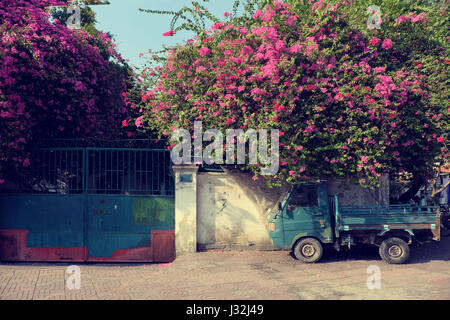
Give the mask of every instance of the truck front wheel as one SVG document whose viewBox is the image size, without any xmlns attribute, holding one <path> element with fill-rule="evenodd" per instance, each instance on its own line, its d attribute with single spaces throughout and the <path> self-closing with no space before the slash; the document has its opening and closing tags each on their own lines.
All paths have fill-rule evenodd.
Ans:
<svg viewBox="0 0 450 320">
<path fill-rule="evenodd" d="M 298 241 L 295 245 L 293 251 L 295 258 L 303 262 L 309 263 L 313 263 L 319 261 L 323 254 L 323 248 L 320 242 L 313 238 L 306 238 Z"/>
<path fill-rule="evenodd" d="M 405 262 L 409 257 L 410 253 L 410 249 L 407 243 L 399 238 L 394 237 L 386 239 L 382 242 L 379 248 L 379 253 L 381 258 L 385 261 L 390 264 L 401 264 Z"/>
</svg>

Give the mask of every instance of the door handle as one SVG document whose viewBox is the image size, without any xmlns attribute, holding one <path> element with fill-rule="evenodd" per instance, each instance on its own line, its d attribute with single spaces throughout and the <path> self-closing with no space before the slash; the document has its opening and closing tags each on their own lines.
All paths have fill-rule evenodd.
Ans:
<svg viewBox="0 0 450 320">
<path fill-rule="evenodd" d="M 321 212 L 314 212 L 314 214 L 312 215 L 317 216 L 323 216 L 323 213 Z"/>
</svg>

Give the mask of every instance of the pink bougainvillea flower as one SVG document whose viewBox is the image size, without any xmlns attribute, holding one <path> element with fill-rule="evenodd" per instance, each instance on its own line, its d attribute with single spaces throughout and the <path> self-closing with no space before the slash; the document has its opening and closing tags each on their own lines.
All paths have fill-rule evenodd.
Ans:
<svg viewBox="0 0 450 320">
<path fill-rule="evenodd" d="M 376 37 L 372 37 L 370 41 L 369 42 L 370 45 L 374 46 L 379 45 L 377 44 L 381 42 L 381 40 L 380 39 Z"/>
<path fill-rule="evenodd" d="M 233 119 L 227 119 L 226 121 L 226 125 L 229 126 L 235 122 L 235 120 Z"/>
<path fill-rule="evenodd" d="M 295 44 L 295 45 L 289 48 L 289 52 L 292 53 L 299 53 L 302 47 L 300 44 Z"/>
<path fill-rule="evenodd" d="M 203 66 L 200 66 L 196 68 L 196 72 L 199 73 L 207 71 L 205 70 L 207 69 Z"/>
<path fill-rule="evenodd" d="M 138 117 L 135 121 L 136 128 L 137 126 L 138 128 L 142 126 L 142 120 L 143 116 Z"/>
<path fill-rule="evenodd" d="M 311 133 L 315 131 L 315 128 L 313 124 L 312 126 L 308 126 L 306 129 L 305 128 L 303 132 L 306 133 Z"/>
<path fill-rule="evenodd" d="M 76 81 L 75 84 L 74 88 L 76 89 L 74 90 L 81 91 L 85 91 L 86 89 L 85 85 L 80 81 Z"/>
<path fill-rule="evenodd" d="M 174 35 L 174 31 L 172 30 L 169 31 L 164 33 L 163 32 L 163 36 L 173 36 Z"/>
<path fill-rule="evenodd" d="M 406 16 L 401 16 L 396 19 L 395 20 L 396 23 L 400 24 L 406 21 L 410 20 L 410 17 Z"/>
<path fill-rule="evenodd" d="M 411 19 L 411 23 L 412 21 L 413 23 L 421 21 L 426 20 L 426 12 L 423 12 L 418 15 L 415 14 L 411 12 L 410 15 Z"/>
<path fill-rule="evenodd" d="M 25 167 L 29 167 L 30 166 L 30 162 L 29 158 L 25 158 L 23 162 L 23 166 Z"/>
<path fill-rule="evenodd" d="M 222 29 L 224 23 L 222 22 L 218 22 L 220 23 L 216 23 L 212 25 L 211 29 L 214 30 L 218 30 Z"/>
<path fill-rule="evenodd" d="M 204 47 L 200 49 L 200 55 L 203 57 L 209 55 L 211 52 L 212 51 L 208 48 Z"/>
<path fill-rule="evenodd" d="M 391 39 L 385 39 L 382 44 L 382 48 L 386 50 L 388 50 L 392 48 L 393 47 Z"/>
<path fill-rule="evenodd" d="M 254 95 L 264 95 L 266 92 L 262 89 L 258 88 L 254 88 L 251 90 L 251 94 Z"/>
<path fill-rule="evenodd" d="M 338 92 L 335 97 L 335 100 L 338 101 L 342 101 L 343 99 L 343 95 L 339 92 Z"/>
<path fill-rule="evenodd" d="M 5 118 L 10 118 L 11 116 L 10 112 L 6 111 L 3 111 L 3 109 L 0 113 L 0 117 Z"/>
</svg>

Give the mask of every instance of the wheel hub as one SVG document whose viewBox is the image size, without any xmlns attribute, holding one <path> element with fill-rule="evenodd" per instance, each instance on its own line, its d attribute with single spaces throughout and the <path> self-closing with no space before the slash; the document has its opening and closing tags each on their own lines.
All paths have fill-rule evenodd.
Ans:
<svg viewBox="0 0 450 320">
<path fill-rule="evenodd" d="M 391 256 L 393 258 L 399 258 L 403 253 L 403 251 L 401 247 L 397 245 L 394 245 L 390 247 L 388 251 L 389 256 Z"/>
<path fill-rule="evenodd" d="M 303 246 L 301 251 L 304 257 L 310 257 L 314 255 L 316 250 L 315 249 L 312 245 L 308 244 L 307 244 Z"/>
</svg>

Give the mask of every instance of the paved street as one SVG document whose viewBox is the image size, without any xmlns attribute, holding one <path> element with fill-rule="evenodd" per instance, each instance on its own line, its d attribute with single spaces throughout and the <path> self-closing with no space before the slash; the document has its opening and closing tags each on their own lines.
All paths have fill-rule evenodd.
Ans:
<svg viewBox="0 0 450 320">
<path fill-rule="evenodd" d="M 411 250 L 411 257 L 408 264 L 400 265 L 388 265 L 378 258 L 377 248 L 360 248 L 355 251 L 338 253 L 327 251 L 322 262 L 315 264 L 303 264 L 295 260 L 286 251 L 272 251 L 268 252 L 254 251 L 213 251 L 183 255 L 170 264 L 79 264 L 81 272 L 81 289 L 69 289 L 66 285 L 66 270 L 69 264 L 17 263 L 0 263 L 0 299 L 156 299 L 293 299 L 450 299 L 450 236 L 439 243 L 430 243 Z M 379 266 L 381 273 L 381 288 L 369 290 L 367 286 L 368 273 L 367 268 L 372 265 Z"/>
</svg>

